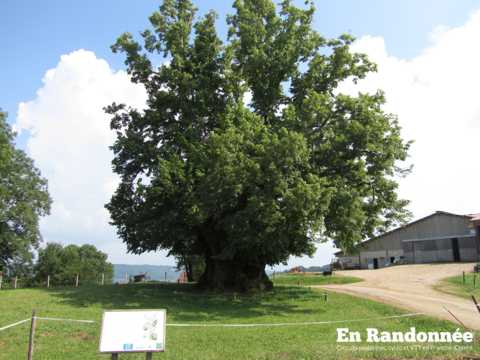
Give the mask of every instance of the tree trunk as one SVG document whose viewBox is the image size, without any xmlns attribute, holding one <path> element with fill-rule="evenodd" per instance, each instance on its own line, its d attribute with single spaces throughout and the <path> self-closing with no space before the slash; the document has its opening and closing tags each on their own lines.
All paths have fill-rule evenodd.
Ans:
<svg viewBox="0 0 480 360">
<path fill-rule="evenodd" d="M 225 245 L 228 244 L 227 235 L 223 230 L 216 227 L 214 219 L 209 219 L 200 230 L 198 234 L 200 243 L 204 245 L 204 253 L 205 269 L 199 280 L 200 286 L 207 289 L 224 291 L 226 290 L 244 292 L 270 290 L 273 288 L 273 284 L 265 273 L 265 263 L 254 256 L 247 258 L 235 258 L 226 260 L 219 258 L 224 251 Z"/>
<path fill-rule="evenodd" d="M 223 260 L 218 260 L 211 257 L 205 259 L 206 268 L 199 282 L 202 287 L 213 290 L 229 290 L 242 292 L 272 290 L 273 284 L 265 272 L 265 264 L 257 263 L 247 263 L 231 260 L 227 261 Z"/>
<path fill-rule="evenodd" d="M 192 282 L 194 281 L 193 274 L 193 270 L 192 262 L 188 260 L 185 257 L 184 263 L 185 271 L 187 276 L 187 280 L 188 282 Z"/>
</svg>

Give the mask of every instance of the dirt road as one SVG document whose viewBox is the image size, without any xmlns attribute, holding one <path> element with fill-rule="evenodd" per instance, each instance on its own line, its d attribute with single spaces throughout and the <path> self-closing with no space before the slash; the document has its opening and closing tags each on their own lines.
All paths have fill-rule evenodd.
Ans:
<svg viewBox="0 0 480 360">
<path fill-rule="evenodd" d="M 472 271 L 473 263 L 455 264 L 430 264 L 406 265 L 374 270 L 363 270 L 337 271 L 338 274 L 359 277 L 366 281 L 343 285 L 326 285 L 321 287 L 329 290 L 363 297 L 390 304 L 416 312 L 421 312 L 434 317 L 455 321 L 452 317 L 444 308 L 445 307 L 449 310 L 462 322 L 471 329 L 480 330 L 480 315 L 475 308 L 472 301 L 435 290 L 433 286 L 444 278 L 459 275 L 464 271 Z"/>
</svg>

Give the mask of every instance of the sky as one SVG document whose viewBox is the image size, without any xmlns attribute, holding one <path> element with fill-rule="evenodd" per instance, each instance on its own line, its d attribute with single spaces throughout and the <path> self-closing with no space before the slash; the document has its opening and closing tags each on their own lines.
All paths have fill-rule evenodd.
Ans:
<svg viewBox="0 0 480 360">
<path fill-rule="evenodd" d="M 73 2 L 60 0 L 29 1 L 25 0 L 1 0 L 0 5 L 0 34 L 2 53 L 0 57 L 0 107 L 9 114 L 9 121 L 18 133 L 17 145 L 31 156 L 49 182 L 49 190 L 54 202 L 51 215 L 41 220 L 41 229 L 45 242 L 59 242 L 65 244 L 91 243 L 108 253 L 110 261 L 117 263 L 144 264 L 174 264 L 174 260 L 161 253 L 150 253 L 138 256 L 126 253 L 125 247 L 108 223 L 109 217 L 103 206 L 109 199 L 118 181 L 110 166 L 112 155 L 108 148 L 115 139 L 109 128 L 109 119 L 101 108 L 115 101 L 141 108 L 145 102 L 145 92 L 140 86 L 132 84 L 125 72 L 122 55 L 111 53 L 110 46 L 121 33 L 127 31 L 137 34 L 148 26 L 148 17 L 160 4 L 156 0 L 86 0 Z M 412 201 L 409 207 L 416 218 L 441 210 L 464 214 L 480 211 L 480 193 L 476 190 L 480 172 L 478 159 L 480 131 L 480 103 L 478 99 L 480 52 L 480 0 L 405 0 L 399 1 L 369 0 L 316 1 L 315 29 L 328 38 L 347 32 L 357 37 L 354 51 L 367 53 L 380 69 L 356 86 L 346 80 L 337 91 L 352 94 L 362 91 L 384 90 L 387 98 L 386 110 L 398 115 L 403 137 L 414 141 L 408 162 L 414 165 L 412 174 L 400 181 L 399 195 Z M 223 38 L 226 34 L 225 15 L 231 12 L 230 1 L 195 1 L 201 15 L 212 8 L 218 13 L 217 30 Z M 313 258 L 291 258 L 287 265 L 320 265 L 330 262 L 334 250 L 331 244 L 322 244 Z"/>
</svg>

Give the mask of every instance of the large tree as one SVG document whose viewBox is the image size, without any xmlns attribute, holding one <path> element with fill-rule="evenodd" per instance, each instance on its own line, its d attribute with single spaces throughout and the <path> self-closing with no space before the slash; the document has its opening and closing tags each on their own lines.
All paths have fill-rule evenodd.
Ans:
<svg viewBox="0 0 480 360">
<path fill-rule="evenodd" d="M 272 286 L 265 273 L 265 266 L 285 262 L 290 256 L 313 255 L 316 241 L 332 239 L 345 250 L 382 228 L 388 227 L 405 216 L 405 201 L 398 198 L 396 176 L 403 172 L 397 165 L 407 157 L 408 144 L 401 139 L 396 117 L 383 111 L 384 97 L 382 93 L 347 96 L 336 91 L 342 80 L 363 78 L 376 67 L 364 55 L 351 53 L 348 48 L 354 39 L 346 34 L 334 40 L 326 39 L 312 29 L 313 1 L 304 8 L 296 7 L 286 0 L 276 6 L 271 0 L 238 0 L 234 2 L 234 14 L 228 17 L 229 31 L 227 43 L 222 43 L 215 30 L 215 15 L 212 11 L 199 18 L 192 3 L 187 0 L 166 0 L 150 18 L 152 29 L 142 32 L 143 47 L 128 33 L 123 34 L 112 48 L 126 54 L 126 64 L 133 81 L 144 85 L 148 93 L 147 107 L 143 110 L 130 108 L 123 104 L 113 104 L 106 109 L 113 116 L 111 126 L 116 132 L 113 167 L 121 177 L 121 182 L 107 207 L 122 239 L 133 253 L 166 249 L 173 255 L 188 256 L 198 255 L 205 259 L 205 269 L 200 283 L 211 288 L 265 289 Z M 160 67 L 154 66 L 157 52 L 167 58 Z"/>
<path fill-rule="evenodd" d="M 32 251 L 38 246 L 41 239 L 38 223 L 40 217 L 49 214 L 51 201 L 47 189 L 47 181 L 41 177 L 39 170 L 35 167 L 33 161 L 21 150 L 15 148 L 14 139 L 15 135 L 6 121 L 6 114 L 0 111 L 0 271 L 10 270 L 11 273 L 23 274 L 32 260 Z"/>
</svg>

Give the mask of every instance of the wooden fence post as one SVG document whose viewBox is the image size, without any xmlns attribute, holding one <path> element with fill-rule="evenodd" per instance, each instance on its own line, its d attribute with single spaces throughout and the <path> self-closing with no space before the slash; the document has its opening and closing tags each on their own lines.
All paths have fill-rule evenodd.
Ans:
<svg viewBox="0 0 480 360">
<path fill-rule="evenodd" d="M 480 303 L 479 305 L 474 295 L 471 295 L 472 301 L 473 299 L 474 304 L 480 314 Z"/>
<path fill-rule="evenodd" d="M 51 287 L 50 286 L 50 275 L 47 275 L 47 288 Z"/>
<path fill-rule="evenodd" d="M 0 291 L 2 288 L 3 277 L 1 274 L 0 277 Z"/>
<path fill-rule="evenodd" d="M 125 280 L 127 284 L 129 283 L 128 272 L 125 272 Z"/>
<path fill-rule="evenodd" d="M 75 283 L 75 287 L 78 287 L 79 283 L 79 274 L 76 275 Z"/>
<path fill-rule="evenodd" d="M 37 311 L 33 310 L 32 315 L 30 333 L 29 337 L 28 354 L 28 360 L 32 360 L 33 356 L 34 340 L 35 333 L 36 319 L 36 312 Z"/>
<path fill-rule="evenodd" d="M 17 289 L 17 286 L 18 278 L 19 277 L 15 276 L 14 281 L 14 289 Z"/>
</svg>

